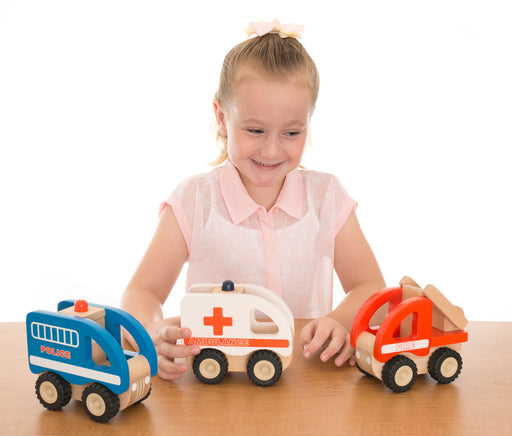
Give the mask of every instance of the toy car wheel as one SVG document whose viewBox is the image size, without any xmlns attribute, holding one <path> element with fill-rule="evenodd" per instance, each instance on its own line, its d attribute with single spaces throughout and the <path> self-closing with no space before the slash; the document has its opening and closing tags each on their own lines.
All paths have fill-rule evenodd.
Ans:
<svg viewBox="0 0 512 436">
<path fill-rule="evenodd" d="M 49 410 L 58 410 L 68 404 L 71 398 L 71 387 L 69 383 L 56 373 L 52 372 L 44 372 L 37 379 L 35 387 L 37 397 L 42 405 Z"/>
<path fill-rule="evenodd" d="M 213 349 L 204 349 L 195 357 L 193 364 L 193 371 L 198 380 L 207 384 L 215 384 L 220 382 L 224 378 L 227 373 L 228 367 L 228 362 L 226 357 L 221 351 Z"/>
<path fill-rule="evenodd" d="M 97 422 L 106 422 L 116 415 L 120 409 L 120 404 L 118 396 L 104 386 L 99 383 L 93 383 L 84 390 L 82 394 L 82 401 L 84 409 L 91 419 Z"/>
<path fill-rule="evenodd" d="M 428 362 L 428 371 L 431 377 L 440 383 L 445 384 L 453 382 L 459 375 L 462 369 L 462 359 L 459 353 L 449 348 L 440 348 L 433 353 Z"/>
<path fill-rule="evenodd" d="M 267 350 L 262 350 L 254 353 L 250 358 L 247 365 L 247 372 L 251 380 L 256 384 L 260 386 L 268 386 L 272 385 L 278 381 L 282 373 L 282 364 L 280 359 L 274 352 Z"/>
<path fill-rule="evenodd" d="M 416 380 L 417 374 L 417 368 L 415 363 L 410 359 L 401 355 L 397 355 L 385 363 L 382 372 L 382 378 L 383 382 L 388 388 L 397 393 L 405 392 L 410 389 Z"/>
</svg>

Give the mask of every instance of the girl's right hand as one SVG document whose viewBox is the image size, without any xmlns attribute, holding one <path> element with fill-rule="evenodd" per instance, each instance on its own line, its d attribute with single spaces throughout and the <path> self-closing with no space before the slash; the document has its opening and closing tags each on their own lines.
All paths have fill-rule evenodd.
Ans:
<svg viewBox="0 0 512 436">
<path fill-rule="evenodd" d="M 184 358 L 196 355 L 201 351 L 198 345 L 179 345 L 175 342 L 179 339 L 184 339 L 191 336 L 191 332 L 189 328 L 181 328 L 180 317 L 169 318 L 147 325 L 146 328 L 155 345 L 158 361 L 158 375 L 162 378 L 168 380 L 178 380 L 188 369 L 187 363 L 175 363 L 174 358 Z"/>
</svg>

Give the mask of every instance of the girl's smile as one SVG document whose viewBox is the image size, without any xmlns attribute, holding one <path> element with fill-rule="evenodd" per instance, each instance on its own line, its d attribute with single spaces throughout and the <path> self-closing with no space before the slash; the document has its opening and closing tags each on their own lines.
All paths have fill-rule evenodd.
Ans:
<svg viewBox="0 0 512 436">
<path fill-rule="evenodd" d="M 267 164 L 251 159 L 259 168 L 261 170 L 271 170 L 275 169 L 281 165 L 281 163 L 271 164 Z"/>
</svg>

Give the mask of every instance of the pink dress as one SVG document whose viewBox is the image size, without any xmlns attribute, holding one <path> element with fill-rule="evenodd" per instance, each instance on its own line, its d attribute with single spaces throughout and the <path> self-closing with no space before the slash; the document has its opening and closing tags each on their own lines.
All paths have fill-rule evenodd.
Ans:
<svg viewBox="0 0 512 436">
<path fill-rule="evenodd" d="M 295 318 L 316 318 L 324 315 L 332 310 L 333 269 L 335 237 L 346 221 L 356 204 L 333 175 L 309 170 L 293 170 L 287 176 L 275 205 L 268 212 L 250 198 L 235 167 L 228 161 L 224 166 L 215 168 L 211 172 L 190 177 L 183 181 L 162 205 L 171 204 L 188 248 L 187 288 L 194 283 L 220 283 L 228 279 L 236 283 L 249 283 L 267 287 L 282 297 L 289 306 Z"/>
</svg>

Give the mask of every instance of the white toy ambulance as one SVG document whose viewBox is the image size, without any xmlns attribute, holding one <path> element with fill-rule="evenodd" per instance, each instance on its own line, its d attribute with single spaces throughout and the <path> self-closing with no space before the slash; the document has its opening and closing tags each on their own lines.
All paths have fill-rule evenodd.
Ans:
<svg viewBox="0 0 512 436">
<path fill-rule="evenodd" d="M 282 370 L 286 369 L 292 360 L 294 329 L 294 319 L 291 311 L 281 298 L 264 287 L 246 284 L 235 286 L 232 281 L 225 281 L 222 286 L 207 284 L 193 285 L 183 298 L 181 305 L 181 326 L 191 328 L 192 336 L 181 342 L 187 345 L 196 343 L 202 350 L 197 356 L 187 359 L 197 377 L 201 382 L 209 384 L 219 383 L 225 376 L 228 371 L 247 372 L 251 380 L 259 386 L 270 386 L 279 380 Z"/>
</svg>

